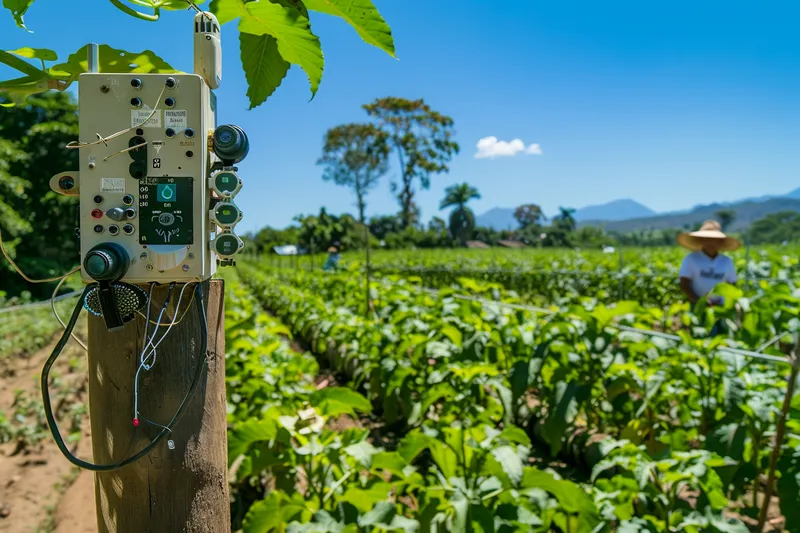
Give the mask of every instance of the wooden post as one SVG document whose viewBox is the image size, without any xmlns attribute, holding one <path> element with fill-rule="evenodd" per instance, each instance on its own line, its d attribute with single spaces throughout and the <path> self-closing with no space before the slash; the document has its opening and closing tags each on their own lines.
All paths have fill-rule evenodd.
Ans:
<svg viewBox="0 0 800 533">
<path fill-rule="evenodd" d="M 208 326 L 207 370 L 172 433 L 162 440 L 148 456 L 120 470 L 94 474 L 98 533 L 229 533 L 231 528 L 229 493 L 227 478 L 227 453 L 224 339 L 224 285 L 221 280 L 205 281 L 203 290 Z M 158 349 L 155 365 L 140 375 L 139 399 L 140 423 L 137 429 L 133 425 L 134 377 L 139 364 L 145 321 L 140 315 L 117 332 L 108 332 L 101 318 L 89 317 L 89 398 L 94 462 L 100 464 L 114 463 L 134 454 L 147 445 L 160 430 L 143 419 L 166 425 L 171 419 L 189 389 L 201 351 L 201 315 L 193 285 L 185 290 L 178 317 L 189 307 L 183 319 L 174 326 Z M 153 290 L 151 321 L 155 322 L 168 291 L 168 286 L 158 286 Z M 161 322 L 171 322 L 181 285 L 173 290 L 170 306 Z M 168 328 L 160 326 L 157 340 Z M 175 444 L 170 450 L 169 440 Z"/>
</svg>

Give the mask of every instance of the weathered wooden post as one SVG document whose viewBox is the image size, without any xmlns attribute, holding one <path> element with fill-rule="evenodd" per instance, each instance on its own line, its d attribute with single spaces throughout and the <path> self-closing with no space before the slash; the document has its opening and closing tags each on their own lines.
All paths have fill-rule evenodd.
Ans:
<svg viewBox="0 0 800 533">
<path fill-rule="evenodd" d="M 227 471 L 224 317 L 224 286 L 222 280 L 204 281 L 204 296 L 207 319 L 207 353 L 202 353 L 202 316 L 190 293 L 185 295 L 179 309 L 175 309 L 175 296 L 161 324 L 169 324 L 175 312 L 179 320 L 158 347 L 157 362 L 150 371 L 141 373 L 139 391 L 139 426 L 133 426 L 134 376 L 140 363 L 145 319 L 139 316 L 119 330 L 110 333 L 101 318 L 89 317 L 89 400 L 94 463 L 112 464 L 136 453 L 152 440 L 171 419 L 190 387 L 199 358 L 207 358 L 206 369 L 181 418 L 172 431 L 148 456 L 119 470 L 95 473 L 95 492 L 99 533 L 224 533 L 230 531 L 230 510 Z M 167 294 L 167 285 L 154 288 L 152 309 L 158 311 Z M 168 326 L 161 326 L 159 337 Z"/>
</svg>

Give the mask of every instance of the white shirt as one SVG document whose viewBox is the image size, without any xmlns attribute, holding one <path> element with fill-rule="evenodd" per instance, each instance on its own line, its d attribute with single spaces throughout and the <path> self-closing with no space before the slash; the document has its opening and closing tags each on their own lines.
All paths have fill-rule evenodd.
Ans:
<svg viewBox="0 0 800 533">
<path fill-rule="evenodd" d="M 728 256 L 720 254 L 713 258 L 700 251 L 695 251 L 686 256 L 681 266 L 679 274 L 681 278 L 688 278 L 692 280 L 692 287 L 695 294 L 700 297 L 706 296 L 719 282 L 736 283 L 738 279 L 732 259 Z"/>
</svg>

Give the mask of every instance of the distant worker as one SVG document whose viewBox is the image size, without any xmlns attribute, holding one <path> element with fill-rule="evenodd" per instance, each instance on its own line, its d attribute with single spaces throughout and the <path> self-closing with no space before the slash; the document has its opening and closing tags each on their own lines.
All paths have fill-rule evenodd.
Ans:
<svg viewBox="0 0 800 533">
<path fill-rule="evenodd" d="M 723 233 L 718 222 L 710 220 L 704 222 L 698 231 L 680 234 L 677 239 L 678 244 L 692 251 L 684 259 L 680 269 L 680 287 L 690 303 L 693 311 L 698 300 L 705 297 L 721 282 L 732 284 L 736 284 L 738 279 L 733 260 L 720 252 L 733 251 L 742 246 L 740 241 Z M 722 304 L 721 298 L 708 298 L 707 303 L 712 306 Z"/>
<path fill-rule="evenodd" d="M 338 265 L 341 258 L 339 251 L 340 245 L 337 240 L 328 250 L 328 256 L 323 268 L 324 271 L 336 270 L 338 269 Z"/>
</svg>

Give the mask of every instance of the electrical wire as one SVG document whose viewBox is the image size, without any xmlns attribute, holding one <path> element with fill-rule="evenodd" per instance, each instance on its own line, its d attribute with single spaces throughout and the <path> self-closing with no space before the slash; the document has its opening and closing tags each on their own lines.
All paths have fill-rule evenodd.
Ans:
<svg viewBox="0 0 800 533">
<path fill-rule="evenodd" d="M 64 330 L 66 330 L 66 325 L 60 316 L 55 306 L 56 296 L 59 290 L 67 278 L 63 277 L 56 286 L 51 296 L 50 300 L 50 304 L 52 312 Z M 88 352 L 88 348 L 80 338 L 73 332 L 70 333 L 72 338 L 86 351 Z"/>
<path fill-rule="evenodd" d="M 173 323 L 176 325 L 180 324 L 183 319 L 187 314 L 193 303 L 195 298 L 195 292 L 193 291 L 191 295 L 190 299 L 185 308 L 179 319 Z M 150 324 L 162 327 L 167 327 L 172 323 L 172 319 L 165 323 L 155 322 L 150 319 L 148 314 L 147 318 L 140 310 L 135 311 Z M 176 314 L 178 310 L 176 306 Z"/>
<path fill-rule="evenodd" d="M 80 266 L 75 267 L 64 275 L 50 278 L 40 279 L 33 279 L 27 276 L 17 265 L 7 252 L 4 246 L 2 236 L 2 231 L 0 231 L 0 250 L 5 258 L 16 272 L 24 279 L 30 283 L 44 283 L 57 282 L 79 271 L 80 270 Z"/>
<path fill-rule="evenodd" d="M 99 133 L 96 133 L 98 140 L 90 143 L 79 141 L 72 141 L 66 145 L 66 148 L 71 149 L 79 149 L 102 144 L 107 145 L 107 141 L 114 139 L 140 127 L 148 122 L 155 114 L 161 101 L 161 99 L 166 89 L 166 86 L 164 86 L 150 114 L 146 119 L 139 124 L 130 127 L 112 134 L 106 137 L 102 137 Z M 123 153 L 128 150 L 124 150 L 118 153 Z"/>
<path fill-rule="evenodd" d="M 49 391 L 49 377 L 52 367 L 63 350 L 77 321 L 86 296 L 95 284 L 87 285 L 82 294 L 72 314 L 65 330 L 44 366 L 41 377 L 41 384 L 45 416 L 49 427 L 57 446 L 66 459 L 78 467 L 93 471 L 107 472 L 116 470 L 134 463 L 146 456 L 162 441 L 164 437 L 171 433 L 182 416 L 189 401 L 194 394 L 200 381 L 207 364 L 208 340 L 208 328 L 206 312 L 203 300 L 202 283 L 198 283 L 196 289 L 201 331 L 201 350 L 198 356 L 192 381 L 186 394 L 183 398 L 171 420 L 148 445 L 134 455 L 115 463 L 99 465 L 79 459 L 70 452 L 63 439 L 58 428 L 53 411 Z"/>
</svg>

